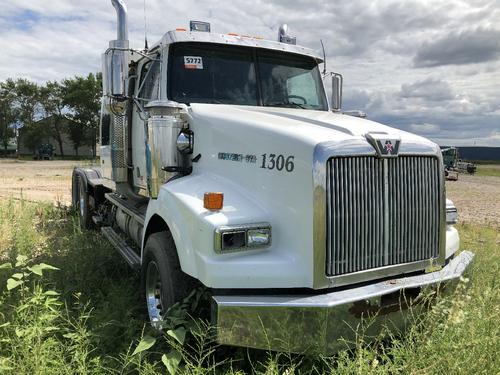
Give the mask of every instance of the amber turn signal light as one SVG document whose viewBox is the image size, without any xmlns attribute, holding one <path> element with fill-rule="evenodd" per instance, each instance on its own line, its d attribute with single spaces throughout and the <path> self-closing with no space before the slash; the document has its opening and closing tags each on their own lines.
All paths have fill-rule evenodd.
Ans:
<svg viewBox="0 0 500 375">
<path fill-rule="evenodd" d="M 219 192 L 206 192 L 204 195 L 204 208 L 208 209 L 209 210 L 219 210 L 223 208 L 223 197 L 224 197 L 223 193 Z"/>
</svg>

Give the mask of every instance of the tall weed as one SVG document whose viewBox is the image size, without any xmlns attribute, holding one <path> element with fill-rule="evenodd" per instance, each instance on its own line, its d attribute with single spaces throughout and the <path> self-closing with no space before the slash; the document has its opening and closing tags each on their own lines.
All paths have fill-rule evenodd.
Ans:
<svg viewBox="0 0 500 375">
<path fill-rule="evenodd" d="M 411 314 L 412 324 L 406 332 L 394 332 L 388 328 L 386 335 L 373 342 L 366 339 L 363 334 L 365 327 L 361 327 L 356 340 L 346 349 L 331 357 L 303 356 L 220 346 L 215 343 L 213 328 L 205 322 L 191 317 L 194 308 L 208 297 L 203 291 L 197 291 L 187 300 L 170 310 L 164 335 L 158 335 L 149 328 L 138 276 L 129 270 L 122 260 L 97 232 L 82 232 L 75 216 L 64 208 L 12 200 L 0 200 L 0 300 L 0 372 L 8 374 L 160 374 L 169 373 L 192 374 L 218 373 L 237 374 L 249 373 L 264 374 L 390 374 L 401 373 L 424 374 L 495 374 L 500 367 L 498 355 L 500 351 L 500 291 L 499 287 L 500 239 L 498 228 L 460 225 L 463 248 L 476 249 L 476 258 L 472 269 L 458 284 L 454 293 L 437 297 L 428 295 L 433 301 L 426 314 Z"/>
</svg>

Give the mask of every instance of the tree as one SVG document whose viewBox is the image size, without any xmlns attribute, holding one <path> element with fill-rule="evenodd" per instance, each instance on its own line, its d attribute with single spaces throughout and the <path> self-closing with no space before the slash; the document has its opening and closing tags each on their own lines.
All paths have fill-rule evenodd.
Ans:
<svg viewBox="0 0 500 375">
<path fill-rule="evenodd" d="M 73 121 L 69 127 L 68 133 L 74 145 L 76 153 L 79 146 L 83 144 L 87 144 L 91 145 L 94 158 L 96 155 L 96 147 L 99 122 L 100 99 L 102 94 L 102 77 L 100 73 L 94 74 L 90 73 L 87 77 L 76 77 L 69 79 L 65 79 L 62 83 L 64 95 L 64 104 L 68 106 L 69 111 L 68 116 Z"/>
<path fill-rule="evenodd" d="M 7 148 L 10 140 L 15 137 L 15 131 L 13 127 L 15 120 L 15 112 L 12 106 L 12 98 L 7 91 L 3 90 L 2 86 L 0 84 L 0 143 L 4 150 L 6 155 L 7 151 Z"/>
<path fill-rule="evenodd" d="M 22 128 L 22 141 L 25 147 L 32 151 L 34 154 L 38 152 L 39 147 L 44 143 L 43 140 L 49 135 L 49 129 L 44 122 L 35 122 L 30 125 Z"/>
<path fill-rule="evenodd" d="M 63 86 L 59 83 L 55 81 L 48 81 L 45 86 L 40 88 L 40 103 L 43 109 L 46 123 L 49 128 L 49 133 L 56 141 L 58 143 L 60 156 L 64 156 L 63 143 L 63 133 L 68 130 L 65 129 L 66 119 L 64 115 L 66 106 L 64 102 L 64 94 L 65 94 Z"/>
<path fill-rule="evenodd" d="M 39 88 L 36 84 L 25 79 L 19 79 L 15 81 L 11 79 L 7 79 L 7 81 L 2 84 L 2 90 L 13 99 L 11 103 L 16 115 L 16 123 L 20 123 L 26 129 L 34 125 L 37 118 L 40 114 L 39 93 Z M 19 150 L 19 141 L 18 132 L 16 132 L 16 139 Z"/>
</svg>

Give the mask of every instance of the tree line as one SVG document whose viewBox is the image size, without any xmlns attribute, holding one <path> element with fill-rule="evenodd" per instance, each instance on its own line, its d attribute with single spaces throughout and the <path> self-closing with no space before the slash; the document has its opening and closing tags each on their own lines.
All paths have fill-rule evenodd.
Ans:
<svg viewBox="0 0 500 375">
<path fill-rule="evenodd" d="M 90 73 L 87 77 L 78 76 L 57 81 L 49 81 L 41 85 L 26 79 L 8 79 L 0 83 L 0 145 L 6 152 L 10 141 L 14 138 L 19 142 L 19 133 L 22 133 L 22 144 L 34 152 L 40 145 L 40 140 L 49 136 L 55 140 L 55 150 L 59 155 L 64 156 L 63 146 L 65 137 L 72 143 L 76 155 L 78 155 L 78 148 L 82 146 L 91 146 L 95 158 L 99 124 L 100 101 L 102 90 L 102 77 L 100 73 L 94 74 Z M 20 145 L 17 141 L 18 150 Z"/>
</svg>

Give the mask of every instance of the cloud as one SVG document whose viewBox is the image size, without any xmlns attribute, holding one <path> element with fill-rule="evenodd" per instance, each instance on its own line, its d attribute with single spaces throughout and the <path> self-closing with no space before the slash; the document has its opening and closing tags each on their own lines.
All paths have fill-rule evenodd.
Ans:
<svg viewBox="0 0 500 375">
<path fill-rule="evenodd" d="M 479 145 L 500 146 L 498 138 L 494 136 L 500 128 L 500 98 L 486 95 L 455 94 L 456 88 L 444 81 L 431 78 L 410 83 L 403 84 L 400 89 L 370 90 L 350 90 L 345 93 L 345 109 L 360 109 L 367 113 L 368 118 L 403 130 L 418 134 L 431 139 L 441 144 L 460 145 L 474 144 Z M 436 93 L 431 92 L 436 87 Z"/>
<path fill-rule="evenodd" d="M 460 65 L 485 62 L 495 60 L 500 56 L 500 30 L 488 28 L 476 28 L 446 35 L 436 40 L 424 42 L 413 59 L 415 67 L 434 67 L 446 65 Z"/>
<path fill-rule="evenodd" d="M 439 101 L 450 100 L 456 98 L 451 87 L 448 83 L 442 80 L 433 78 L 427 78 L 427 79 L 410 84 L 403 84 L 400 93 L 401 97 L 406 98 L 422 98 L 428 100 Z"/>
<path fill-rule="evenodd" d="M 434 124 L 422 123 L 424 124 L 411 124 L 410 123 L 409 128 L 412 132 L 429 135 L 434 135 L 439 134 L 440 128 L 438 125 Z"/>
<path fill-rule="evenodd" d="M 211 22 L 213 33 L 233 32 L 276 40 L 279 23 L 287 23 L 299 44 L 319 50 L 321 38 L 325 43 L 329 68 L 344 75 L 344 109 L 359 109 L 367 112 L 370 119 L 436 139 L 454 140 L 448 144 L 475 140 L 479 143 L 498 142 L 494 135 L 500 128 L 500 62 L 498 58 L 500 37 L 497 24 L 500 17 L 499 1 L 481 0 L 446 0 L 439 2 L 424 0 L 386 0 L 333 2 L 328 0 L 317 0 L 312 8 L 310 2 L 294 0 L 233 0 L 230 6 L 217 0 L 171 2 L 146 0 L 149 44 L 153 44 L 168 30 L 188 26 L 190 18 Z M 100 56 L 116 33 L 115 12 L 109 0 L 3 0 L 0 16 L 0 49 L 2 53 L 0 79 L 24 77 L 40 82 L 100 71 Z M 130 43 L 136 49 L 144 46 L 144 25 L 143 0 L 125 0 L 129 10 Z"/>
</svg>

